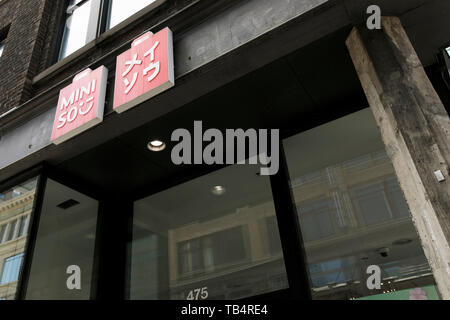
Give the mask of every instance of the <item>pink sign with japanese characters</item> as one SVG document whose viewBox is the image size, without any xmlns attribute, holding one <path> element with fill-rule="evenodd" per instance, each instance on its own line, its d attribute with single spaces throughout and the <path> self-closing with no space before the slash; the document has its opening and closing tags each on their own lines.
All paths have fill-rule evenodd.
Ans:
<svg viewBox="0 0 450 320">
<path fill-rule="evenodd" d="M 152 97 L 166 90 L 174 85 L 174 73 L 172 32 L 168 27 L 155 34 L 149 32 L 141 36 L 133 41 L 131 48 L 117 57 L 114 100 L 114 110 L 119 113 L 123 112 Z"/>
<path fill-rule="evenodd" d="M 51 140 L 54 144 L 59 144 L 101 122 L 103 118 L 107 79 L 108 71 L 106 67 L 102 66 L 95 70 L 87 69 L 76 75 L 73 80 L 72 84 L 64 88 L 60 92 L 52 133 Z"/>
</svg>

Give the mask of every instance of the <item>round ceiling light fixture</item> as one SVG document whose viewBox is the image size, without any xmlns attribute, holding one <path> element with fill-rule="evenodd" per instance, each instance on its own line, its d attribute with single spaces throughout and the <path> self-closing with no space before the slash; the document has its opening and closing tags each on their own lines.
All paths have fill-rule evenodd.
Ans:
<svg viewBox="0 0 450 320">
<path fill-rule="evenodd" d="M 151 140 L 147 145 L 147 148 L 151 151 L 157 152 L 160 151 L 164 150 L 166 148 L 166 144 L 162 141 L 157 139 L 153 139 L 155 140 Z"/>
<path fill-rule="evenodd" d="M 216 186 L 214 186 L 211 190 L 211 192 L 215 195 L 220 196 L 224 194 L 225 194 L 226 190 L 225 187 L 218 185 Z"/>
</svg>

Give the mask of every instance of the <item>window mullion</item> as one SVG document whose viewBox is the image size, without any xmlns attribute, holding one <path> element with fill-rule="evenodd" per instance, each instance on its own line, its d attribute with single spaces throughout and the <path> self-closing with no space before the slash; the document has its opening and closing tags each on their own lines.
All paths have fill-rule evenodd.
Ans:
<svg viewBox="0 0 450 320">
<path fill-rule="evenodd" d="M 310 300 L 311 296 L 310 285 L 308 275 L 308 266 L 305 253 L 304 244 L 295 203 L 290 184 L 290 180 L 283 146 L 281 143 L 280 148 L 280 167 L 277 174 L 270 176 L 276 215 L 287 275 L 292 297 L 304 300 Z"/>
<path fill-rule="evenodd" d="M 16 239 L 18 236 L 19 231 L 21 223 L 22 223 L 20 216 L 19 218 L 17 218 L 15 227 L 13 235 L 12 240 Z"/>
<path fill-rule="evenodd" d="M 96 39 L 100 25 L 101 18 L 101 14 L 102 0 L 91 0 L 91 5 L 89 19 L 88 26 L 88 30 L 86 36 L 86 44 Z"/>
<path fill-rule="evenodd" d="M 2 240 L 4 240 L 1 242 L 5 242 L 7 241 L 9 232 L 10 232 L 11 224 L 12 221 L 8 221 L 10 222 L 7 222 L 5 232 Z"/>
</svg>

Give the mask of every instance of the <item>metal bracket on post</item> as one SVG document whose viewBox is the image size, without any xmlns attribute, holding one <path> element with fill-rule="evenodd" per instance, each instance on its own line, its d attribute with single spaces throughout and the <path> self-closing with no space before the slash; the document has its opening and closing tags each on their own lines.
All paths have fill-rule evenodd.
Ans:
<svg viewBox="0 0 450 320">
<path fill-rule="evenodd" d="M 445 178 L 441 170 L 438 170 L 434 172 L 434 176 L 435 175 L 437 180 L 439 181 L 437 182 L 441 182 L 445 181 Z"/>
</svg>

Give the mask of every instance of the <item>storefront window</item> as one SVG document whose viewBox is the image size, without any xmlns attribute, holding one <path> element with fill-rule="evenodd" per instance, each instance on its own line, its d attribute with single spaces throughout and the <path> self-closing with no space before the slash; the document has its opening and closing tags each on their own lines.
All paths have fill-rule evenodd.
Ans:
<svg viewBox="0 0 450 320">
<path fill-rule="evenodd" d="M 107 29 L 111 29 L 112 28 L 124 20 L 129 17 L 151 4 L 157 2 L 157 0 L 142 0 L 138 1 L 120 0 L 110 0 L 110 9 L 108 18 Z"/>
<path fill-rule="evenodd" d="M 0 287 L 0 297 L 9 300 L 14 299 L 21 269 L 24 254 L 28 231 L 28 224 L 33 206 L 36 191 L 37 179 L 34 178 L 14 187 L 0 192 Z"/>
<path fill-rule="evenodd" d="M 97 201 L 48 178 L 46 185 L 36 240 L 32 255 L 31 266 L 26 293 L 26 299 L 39 299 L 70 300 L 89 299 L 91 287 L 98 206 Z"/>
<path fill-rule="evenodd" d="M 91 10 L 92 0 L 71 0 L 66 11 L 67 15 L 60 53 L 60 59 L 64 58 L 83 46 L 88 42 L 87 35 L 88 37 L 89 21 Z"/>
<path fill-rule="evenodd" d="M 392 165 L 385 151 L 383 143 L 370 109 L 366 109 L 289 138 L 283 141 L 286 154 L 292 189 L 298 214 L 307 257 L 313 299 L 356 299 L 364 297 L 376 297 L 382 299 L 389 299 L 388 295 L 407 289 L 412 290 L 416 288 L 428 293 L 427 299 L 432 299 L 437 297 L 432 274 L 414 226 L 407 205 L 400 188 Z M 378 266 L 381 271 L 381 289 L 368 288 L 367 279 L 372 273 L 368 273 L 368 266 Z"/>
<path fill-rule="evenodd" d="M 257 175 L 259 168 L 251 165 L 240 165 L 226 168 L 143 199 L 136 202 L 134 207 L 133 228 L 133 240 L 131 244 L 129 299 L 180 299 L 184 300 L 219 299 L 235 299 L 253 296 L 288 287 L 269 178 Z"/>
</svg>

